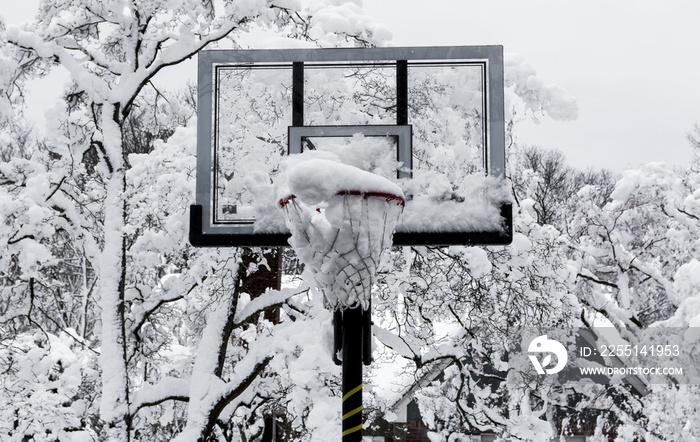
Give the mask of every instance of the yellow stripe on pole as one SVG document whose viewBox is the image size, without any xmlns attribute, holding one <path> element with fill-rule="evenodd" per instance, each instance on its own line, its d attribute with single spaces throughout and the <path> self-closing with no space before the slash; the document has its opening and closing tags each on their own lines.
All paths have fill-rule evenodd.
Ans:
<svg viewBox="0 0 700 442">
<path fill-rule="evenodd" d="M 361 430 L 362 428 L 362 424 L 344 431 L 342 434 L 343 437 L 347 435 Z"/>
<path fill-rule="evenodd" d="M 356 393 L 362 389 L 362 384 L 359 385 L 344 395 L 342 400 L 343 402 L 351 396 Z"/>
<path fill-rule="evenodd" d="M 362 411 L 362 405 L 354 410 L 351 411 L 342 416 L 343 421 L 344 420 Z"/>
</svg>

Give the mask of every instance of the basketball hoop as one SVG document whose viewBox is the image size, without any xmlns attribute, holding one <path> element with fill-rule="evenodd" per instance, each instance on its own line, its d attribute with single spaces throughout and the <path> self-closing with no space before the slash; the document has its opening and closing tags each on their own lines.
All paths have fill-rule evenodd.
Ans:
<svg viewBox="0 0 700 442">
<path fill-rule="evenodd" d="M 292 246 L 324 296 L 326 306 L 333 311 L 334 363 L 343 365 L 342 394 L 342 442 L 362 442 L 362 363 L 370 365 L 372 348 L 371 290 L 384 251 L 392 245 L 510 245 L 513 235 L 512 206 L 504 179 L 505 168 L 503 46 L 455 46 L 445 47 L 285 49 L 281 50 L 216 50 L 199 52 L 196 203 L 190 207 L 190 243 L 210 247 Z M 434 131 L 454 134 L 439 144 L 414 136 L 413 124 L 420 133 L 428 120 Z M 413 161 L 425 157 L 445 157 L 466 147 L 480 154 L 455 157 L 455 161 Z M 455 119 L 464 118 L 463 126 L 480 130 L 449 131 Z M 420 97 L 438 105 L 422 106 L 409 91 L 420 87 Z M 444 199 L 450 187 L 455 195 L 468 195 L 470 200 Z M 465 91 L 465 98 L 453 104 L 455 91 Z M 287 150 L 280 147 L 279 140 L 287 140 Z M 406 202 L 402 188 L 412 195 Z"/>
<path fill-rule="evenodd" d="M 394 230 L 404 209 L 405 201 L 401 188 L 386 178 L 339 162 L 321 158 L 324 153 L 311 151 L 289 159 L 286 169 L 277 181 L 277 205 L 283 211 L 285 222 L 291 233 L 289 242 L 323 294 L 327 307 L 333 311 L 334 346 L 333 361 L 342 367 L 342 441 L 347 442 L 362 442 L 362 364 L 370 365 L 372 352 L 371 291 L 383 251 L 391 246 Z"/>
<path fill-rule="evenodd" d="M 342 190 L 320 205 L 309 205 L 293 194 L 279 200 L 278 205 L 283 210 L 287 226 L 291 232 L 290 244 L 299 258 L 311 272 L 324 296 L 331 310 L 342 310 L 360 307 L 364 310 L 368 309 L 371 301 L 371 289 L 383 251 L 391 246 L 393 232 L 405 205 L 404 195 L 378 191 Z"/>
</svg>

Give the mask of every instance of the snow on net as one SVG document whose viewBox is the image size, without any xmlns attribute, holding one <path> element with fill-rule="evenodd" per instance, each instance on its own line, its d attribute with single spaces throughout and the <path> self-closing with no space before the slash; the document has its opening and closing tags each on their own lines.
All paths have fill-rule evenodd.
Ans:
<svg viewBox="0 0 700 442">
<path fill-rule="evenodd" d="M 384 250 L 391 246 L 393 232 L 402 212 L 405 203 L 402 191 L 397 185 L 382 177 L 351 166 L 327 159 L 318 158 L 318 152 L 310 155 L 297 155 L 290 161 L 294 164 L 282 173 L 278 181 L 278 206 L 282 209 L 287 226 L 291 232 L 290 244 L 315 279 L 316 284 L 323 293 L 331 309 L 369 308 L 372 284 Z"/>
</svg>

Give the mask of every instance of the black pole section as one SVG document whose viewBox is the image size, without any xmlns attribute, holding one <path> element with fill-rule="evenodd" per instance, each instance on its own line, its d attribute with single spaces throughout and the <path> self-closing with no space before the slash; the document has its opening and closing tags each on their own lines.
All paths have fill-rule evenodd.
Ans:
<svg viewBox="0 0 700 442">
<path fill-rule="evenodd" d="M 362 442 L 362 346 L 363 312 L 361 307 L 343 311 L 343 335 L 342 362 L 343 366 L 342 383 L 342 442 Z"/>
<path fill-rule="evenodd" d="M 397 72 L 396 73 L 396 86 L 397 118 L 397 125 L 408 125 L 408 79 L 407 60 L 397 60 L 396 65 Z"/>
<path fill-rule="evenodd" d="M 372 362 L 372 338 L 371 299 L 369 303 L 368 309 L 363 311 L 362 324 L 363 329 L 362 332 L 362 352 L 363 364 L 369 366 Z"/>
<path fill-rule="evenodd" d="M 304 62 L 292 62 L 292 74 L 293 78 L 292 87 L 292 126 L 304 126 Z"/>
<path fill-rule="evenodd" d="M 333 362 L 338 366 L 342 365 L 342 361 L 338 358 L 339 353 L 342 349 L 343 337 L 343 314 L 340 310 L 336 310 L 333 314 L 333 321 L 332 321 L 334 333 L 334 343 L 333 358 Z"/>
</svg>

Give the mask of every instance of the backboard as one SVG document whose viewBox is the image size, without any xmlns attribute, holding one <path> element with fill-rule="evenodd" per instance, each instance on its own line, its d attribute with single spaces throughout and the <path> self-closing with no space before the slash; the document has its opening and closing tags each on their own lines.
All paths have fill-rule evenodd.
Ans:
<svg viewBox="0 0 700 442">
<path fill-rule="evenodd" d="M 395 245 L 509 244 L 512 238 L 512 207 L 504 180 L 505 160 L 503 58 L 501 46 L 461 46 L 457 47 L 419 47 L 201 51 L 198 62 L 198 109 L 196 205 L 191 206 L 190 242 L 196 246 L 286 246 L 289 233 L 275 202 L 275 177 L 279 174 L 282 157 L 312 150 L 332 156 L 337 160 L 387 177 L 399 184 L 406 195 L 406 207 L 392 239 Z"/>
</svg>

